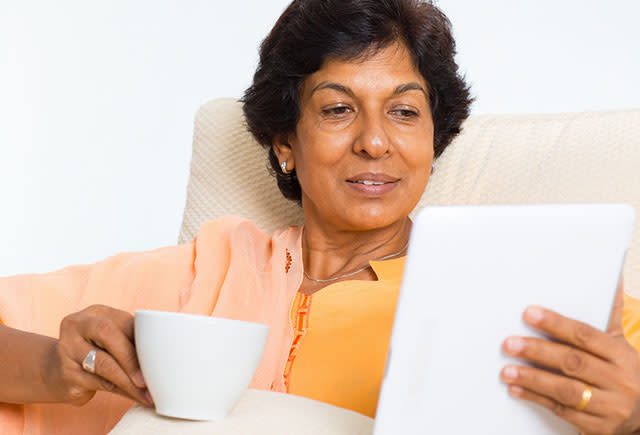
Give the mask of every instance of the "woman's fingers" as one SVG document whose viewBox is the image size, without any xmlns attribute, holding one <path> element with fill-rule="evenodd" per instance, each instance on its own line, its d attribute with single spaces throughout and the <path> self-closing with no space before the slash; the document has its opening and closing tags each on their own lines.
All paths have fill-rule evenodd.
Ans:
<svg viewBox="0 0 640 435">
<path fill-rule="evenodd" d="M 606 389 L 612 389 L 621 382 L 620 371 L 612 370 L 610 363 L 588 353 L 566 345 L 535 338 L 511 337 L 503 343 L 503 349 L 510 355 L 522 358 L 562 373 L 572 378 L 580 379 L 591 385 Z"/>
<path fill-rule="evenodd" d="M 558 375 L 536 368 L 511 365 L 503 369 L 501 375 L 505 382 L 512 385 L 517 385 L 531 392 L 549 399 L 565 407 L 575 410 L 582 402 L 584 392 L 587 386 L 584 382 Z M 616 402 L 612 394 L 596 387 L 591 387 L 591 398 L 582 412 L 594 415 L 608 415 L 615 411 L 612 404 Z"/>
<path fill-rule="evenodd" d="M 538 404 L 550 410 L 563 419 L 573 424 L 584 433 L 635 433 L 638 427 L 635 416 L 634 407 L 630 405 L 628 398 L 617 392 L 606 391 L 595 387 L 590 387 L 590 395 L 587 391 L 587 385 L 579 381 L 531 367 L 506 366 L 501 373 L 503 380 L 509 384 L 509 392 L 515 396 Z M 586 405 L 577 410 L 582 404 L 586 398 Z"/>
<path fill-rule="evenodd" d="M 95 392 L 100 390 L 114 393 L 135 401 L 137 399 L 124 391 L 109 381 L 95 374 L 85 372 L 80 376 L 79 383 L 83 390 L 92 392 L 91 397 L 95 394 Z M 76 404 L 82 405 L 88 401 L 85 397 Z"/>
<path fill-rule="evenodd" d="M 83 337 L 109 353 L 117 362 L 122 368 L 131 381 L 139 388 L 144 388 L 145 384 L 140 371 L 139 364 L 133 341 L 133 317 L 129 314 L 125 312 L 115 313 L 110 317 L 97 317 L 91 322 L 87 323 L 83 332 Z"/>
<path fill-rule="evenodd" d="M 88 397 L 83 397 L 75 404 L 80 405 L 85 404 L 95 393 L 97 391 L 101 390 L 122 396 L 134 401 L 140 401 L 139 398 L 133 396 L 116 385 L 109 381 L 95 374 L 84 372 L 81 376 L 79 383 L 85 391 L 89 391 L 93 393 Z M 154 405 L 148 392 L 145 393 L 146 400 L 142 403 L 149 406 Z"/>
<path fill-rule="evenodd" d="M 59 364 L 59 378 L 64 389 L 72 401 L 81 402 L 92 395 L 92 391 L 101 390 L 122 394 L 146 405 L 151 405 L 140 371 L 133 341 L 133 316 L 129 313 L 106 306 L 94 305 L 80 312 L 67 316 L 61 324 L 59 345 L 60 355 L 65 355 L 71 365 Z M 82 363 L 92 349 L 96 350 L 94 363 L 95 369 L 91 374 L 82 368 Z M 61 362 L 66 359 L 61 356 Z M 78 400 L 73 399 L 77 396 Z"/>
<path fill-rule="evenodd" d="M 559 417 L 572 424 L 578 428 L 583 433 L 612 433 L 607 426 L 606 422 L 598 417 L 561 404 L 549 398 L 517 385 L 510 385 L 509 392 L 515 397 L 535 403 L 548 409 Z"/>
<path fill-rule="evenodd" d="M 607 361 L 618 362 L 617 357 L 620 355 L 626 355 L 627 347 L 625 342 L 582 322 L 566 317 L 552 311 L 536 306 L 530 306 L 525 310 L 524 317 L 525 321 L 540 330 L 545 332 L 557 339 L 580 349 L 583 349 Z"/>
<path fill-rule="evenodd" d="M 86 354 L 82 355 L 78 355 L 76 360 L 81 367 L 85 356 L 93 349 L 96 349 L 95 362 L 95 371 L 90 378 L 85 378 L 87 383 L 86 387 L 90 389 L 100 390 L 122 394 L 137 401 L 150 406 L 152 404 L 147 397 L 146 393 L 146 389 L 135 386 L 118 362 L 108 353 L 100 349 L 91 348 L 87 342 Z"/>
<path fill-rule="evenodd" d="M 560 342 L 535 338 L 511 337 L 504 341 L 504 349 L 507 353 L 533 363 L 536 367 L 508 366 L 501 371 L 502 379 L 509 384 L 509 390 L 513 395 L 546 407 L 567 421 L 574 424 L 584 433 L 631 433 L 640 428 L 640 362 L 637 351 L 628 344 L 615 325 L 611 324 L 607 333 L 549 310 L 538 307 L 528 307 L 523 318 L 529 323 Z M 621 297 L 619 292 L 611 318 L 613 323 L 618 323 Z M 591 388 L 591 395 L 585 393 L 587 386 Z M 584 401 L 586 407 L 579 406 Z"/>
</svg>

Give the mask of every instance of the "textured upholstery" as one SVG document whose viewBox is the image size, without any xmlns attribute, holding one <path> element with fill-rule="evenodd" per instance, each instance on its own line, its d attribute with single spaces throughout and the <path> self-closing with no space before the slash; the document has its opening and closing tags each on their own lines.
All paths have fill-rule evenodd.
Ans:
<svg viewBox="0 0 640 435">
<path fill-rule="evenodd" d="M 438 160 L 433 174 L 418 207 L 429 205 L 537 203 L 627 202 L 632 204 L 640 218 L 640 110 L 543 115 L 519 115 L 473 116 L 464 124 L 462 133 Z M 232 99 L 218 99 L 205 104 L 196 115 L 190 181 L 179 242 L 191 240 L 202 223 L 210 219 L 231 214 L 252 219 L 268 232 L 290 224 L 302 223 L 302 213 L 298 206 L 282 197 L 267 169 L 266 152 L 254 142 L 245 127 L 240 104 Z M 625 270 L 626 289 L 633 296 L 640 297 L 640 225 L 636 225 L 631 249 L 628 254 Z"/>
<path fill-rule="evenodd" d="M 248 390 L 225 419 L 217 422 L 204 422 L 188 421 L 158 416 L 153 410 L 139 405 L 133 406 L 110 433 L 112 435 L 128 434 L 143 435 L 181 435 L 185 434 L 196 435 L 222 434 L 227 435 L 301 435 L 371 435 L 373 428 L 373 419 L 360 414 L 324 403 L 293 395 L 255 390 Z"/>
</svg>

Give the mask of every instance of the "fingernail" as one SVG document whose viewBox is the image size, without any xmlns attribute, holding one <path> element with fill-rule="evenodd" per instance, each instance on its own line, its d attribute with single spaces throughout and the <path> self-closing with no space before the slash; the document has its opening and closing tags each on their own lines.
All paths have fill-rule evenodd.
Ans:
<svg viewBox="0 0 640 435">
<path fill-rule="evenodd" d="M 527 321 L 528 320 L 532 323 L 536 324 L 540 322 L 543 318 L 544 314 L 543 310 L 539 307 L 535 306 L 529 306 L 526 310 Z"/>
<path fill-rule="evenodd" d="M 525 343 L 523 339 L 515 337 L 514 337 L 507 339 L 506 344 L 507 351 L 512 354 L 517 354 L 522 351 L 525 346 Z"/>
<path fill-rule="evenodd" d="M 137 387 L 142 388 L 146 386 L 146 384 L 143 376 L 141 370 L 138 370 L 134 376 L 134 381 Z"/>
<path fill-rule="evenodd" d="M 154 404 L 154 403 L 149 391 L 147 390 L 145 393 L 145 397 L 150 406 L 153 406 Z"/>
<path fill-rule="evenodd" d="M 517 385 L 513 385 L 509 386 L 510 393 L 517 395 L 521 395 L 523 392 L 523 388 Z"/>
<path fill-rule="evenodd" d="M 518 375 L 518 371 L 515 367 L 511 366 L 507 366 L 503 371 L 504 376 L 507 378 L 512 379 L 516 379 Z"/>
</svg>

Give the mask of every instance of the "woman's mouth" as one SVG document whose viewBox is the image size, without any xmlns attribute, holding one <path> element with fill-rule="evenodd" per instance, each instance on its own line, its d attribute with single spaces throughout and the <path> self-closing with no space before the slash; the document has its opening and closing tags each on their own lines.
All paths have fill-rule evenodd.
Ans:
<svg viewBox="0 0 640 435">
<path fill-rule="evenodd" d="M 386 184 L 388 183 L 382 182 L 377 182 L 366 180 L 356 180 L 352 182 L 355 183 L 367 185 L 381 185 Z"/>
<path fill-rule="evenodd" d="M 367 196 L 381 196 L 390 192 L 398 185 L 399 179 L 386 174 L 371 173 L 357 175 L 346 180 L 349 186 L 356 191 Z"/>
</svg>

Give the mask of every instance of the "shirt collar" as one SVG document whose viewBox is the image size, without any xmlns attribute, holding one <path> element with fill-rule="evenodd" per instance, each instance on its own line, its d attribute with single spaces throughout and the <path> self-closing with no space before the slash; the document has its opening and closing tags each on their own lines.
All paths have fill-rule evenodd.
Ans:
<svg viewBox="0 0 640 435">
<path fill-rule="evenodd" d="M 379 280 L 401 280 L 405 264 L 406 256 L 402 257 L 383 261 L 370 261 L 370 264 L 373 270 L 376 274 Z"/>
</svg>

